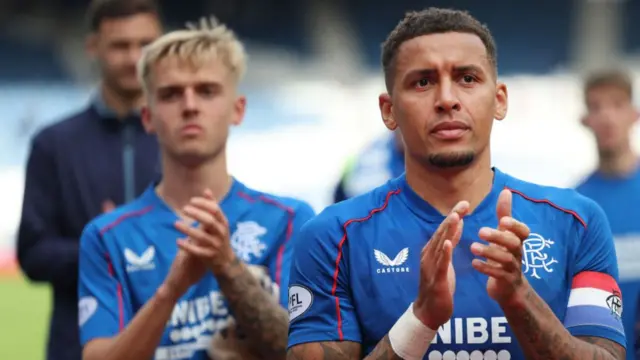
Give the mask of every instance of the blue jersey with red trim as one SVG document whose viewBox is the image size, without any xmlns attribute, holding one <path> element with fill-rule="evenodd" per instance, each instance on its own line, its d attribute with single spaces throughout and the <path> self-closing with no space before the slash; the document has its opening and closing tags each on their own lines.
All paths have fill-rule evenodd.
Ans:
<svg viewBox="0 0 640 360">
<path fill-rule="evenodd" d="M 523 244 L 523 272 L 533 287 L 569 331 L 576 336 L 596 336 L 610 339 L 624 346 L 625 336 L 620 319 L 621 305 L 617 282 L 618 273 L 615 250 L 609 225 L 601 209 L 595 203 L 572 190 L 539 186 L 516 179 L 495 169 L 493 189 L 472 214 L 465 217 L 463 234 L 459 244 L 454 250 L 453 261 L 457 281 L 452 319 L 439 329 L 424 359 L 524 359 L 523 354 L 500 306 L 488 296 L 486 289 L 487 277 L 472 268 L 471 243 L 483 241 L 477 235 L 480 227 L 497 227 L 496 206 L 499 192 L 508 187 L 513 193 L 513 216 L 530 226 L 531 235 Z M 290 319 L 289 346 L 310 342 L 333 341 L 352 341 L 362 343 L 367 354 L 375 347 L 417 296 L 421 250 L 445 217 L 423 200 L 409 187 L 404 175 L 369 193 L 329 207 L 303 227 L 294 251 L 289 288 L 289 307 Z"/>
<path fill-rule="evenodd" d="M 87 225 L 81 238 L 79 274 L 79 317 L 81 341 L 83 345 L 93 339 L 114 336 L 134 317 L 136 313 L 154 294 L 167 275 L 178 250 L 176 240 L 185 236 L 173 226 L 179 217 L 157 195 L 153 185 L 135 201 L 112 212 L 98 217 Z M 285 286 L 288 282 L 292 243 L 291 237 L 297 235 L 299 228 L 315 214 L 308 204 L 294 199 L 277 197 L 255 191 L 234 180 L 232 187 L 220 205 L 228 220 L 231 233 L 231 244 L 237 256 L 246 263 L 263 266 L 275 283 Z M 209 273 L 183 296 L 176 305 L 155 355 L 155 359 L 208 359 L 206 351 L 214 334 L 224 328 L 232 315 L 227 307 L 223 296 L 213 275 Z M 287 302 L 286 291 L 280 291 L 280 297 L 283 307 Z"/>
<path fill-rule="evenodd" d="M 575 189 L 579 192 L 592 199 L 602 207 L 610 222 L 618 257 L 620 285 L 625 306 L 623 321 L 627 335 L 628 350 L 627 355 L 627 360 L 640 359 L 640 355 L 631 350 L 635 347 L 640 347 L 640 309 L 638 305 L 640 301 L 640 255 L 640 211 L 638 205 L 640 201 L 640 166 L 635 171 L 623 177 L 614 177 L 605 175 L 599 172 L 594 172 Z"/>
</svg>

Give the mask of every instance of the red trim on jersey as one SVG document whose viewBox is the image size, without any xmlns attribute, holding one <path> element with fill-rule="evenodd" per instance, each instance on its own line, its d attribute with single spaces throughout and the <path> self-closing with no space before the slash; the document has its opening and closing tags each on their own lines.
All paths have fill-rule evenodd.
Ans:
<svg viewBox="0 0 640 360">
<path fill-rule="evenodd" d="M 335 300 L 337 320 L 337 328 L 339 337 L 339 341 L 343 341 L 344 338 L 342 328 L 342 322 L 340 310 L 340 304 L 339 297 L 336 295 L 338 283 L 339 269 L 340 262 L 342 258 L 342 252 L 343 246 L 347 239 L 347 227 L 351 224 L 357 222 L 364 222 L 372 218 L 373 215 L 386 209 L 387 206 L 392 195 L 396 195 L 400 193 L 400 189 L 388 191 L 383 205 L 370 211 L 368 215 L 362 218 L 348 220 L 348 221 L 344 223 L 343 228 L 344 234 L 338 245 L 338 252 L 335 263 L 335 269 L 333 279 L 332 295 Z"/>
<path fill-rule="evenodd" d="M 255 198 L 239 190 L 238 195 L 244 199 L 252 203 L 258 200 L 277 207 L 286 212 L 288 216 L 284 242 L 282 243 L 277 252 L 276 258 L 275 275 L 275 281 L 279 286 L 281 285 L 283 258 L 286 246 L 293 234 L 293 221 L 295 217 L 295 211 L 291 208 L 271 198 L 261 195 Z"/>
<path fill-rule="evenodd" d="M 112 261 L 109 254 L 105 254 L 107 262 L 108 270 L 109 274 L 113 277 L 117 284 L 116 288 L 116 292 L 118 307 L 119 331 L 121 331 L 125 328 L 124 311 L 124 306 L 123 291 L 121 283 L 117 280 Z"/>
<path fill-rule="evenodd" d="M 564 208 L 546 199 L 535 199 L 530 197 L 526 195 L 520 191 L 507 187 L 505 188 L 529 201 L 536 203 L 544 203 L 549 205 L 556 209 L 568 214 L 572 215 L 576 220 L 582 224 L 585 229 L 587 228 L 587 224 L 575 211 Z"/>
<path fill-rule="evenodd" d="M 574 276 L 572 283 L 572 289 L 583 288 L 593 288 L 603 290 L 609 292 L 616 293 L 614 292 L 621 293 L 618 285 L 614 278 L 608 274 L 592 271 L 585 271 L 581 272 Z"/>
<path fill-rule="evenodd" d="M 143 215 L 151 210 L 154 206 L 148 206 L 139 210 L 127 212 L 121 215 L 116 219 L 112 222 L 103 227 L 100 231 L 100 235 L 104 235 L 105 233 L 119 225 L 123 221 L 129 218 Z"/>
</svg>

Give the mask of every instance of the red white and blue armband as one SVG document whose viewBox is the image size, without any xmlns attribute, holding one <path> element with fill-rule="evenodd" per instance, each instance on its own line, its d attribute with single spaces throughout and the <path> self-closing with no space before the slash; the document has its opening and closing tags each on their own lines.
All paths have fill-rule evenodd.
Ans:
<svg viewBox="0 0 640 360">
<path fill-rule="evenodd" d="M 565 327 L 571 331 L 577 328 L 584 328 L 593 327 L 606 329 L 617 333 L 624 336 L 624 330 L 621 318 L 622 314 L 622 296 L 618 285 L 615 279 L 610 275 L 603 273 L 591 271 L 585 271 L 576 275 L 573 280 L 565 317 L 564 322 Z"/>
</svg>

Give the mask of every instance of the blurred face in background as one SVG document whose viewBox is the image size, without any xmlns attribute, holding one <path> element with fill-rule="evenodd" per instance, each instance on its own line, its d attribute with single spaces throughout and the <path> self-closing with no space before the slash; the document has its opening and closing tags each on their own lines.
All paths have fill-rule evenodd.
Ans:
<svg viewBox="0 0 640 360">
<path fill-rule="evenodd" d="M 588 89 L 586 93 L 586 99 L 587 113 L 583 120 L 583 124 L 589 128 L 594 134 L 600 154 L 604 156 L 610 156 L 625 150 L 629 147 L 630 134 L 634 125 L 640 116 L 639 112 L 633 105 L 631 97 L 627 90 L 619 86 L 603 84 Z"/>
<path fill-rule="evenodd" d="M 185 166 L 196 166 L 223 154 L 226 147 L 230 126 L 240 124 L 244 115 L 246 99 L 237 93 L 237 80 L 235 76 L 221 60 L 206 61 L 204 67 L 201 62 L 190 62 L 174 57 L 166 57 L 151 67 L 148 106 L 143 111 L 143 119 L 148 131 L 157 134 L 160 144 L 165 155 L 175 159 Z"/>
<path fill-rule="evenodd" d="M 161 35 L 161 25 L 157 16 L 150 13 L 142 13 L 126 17 L 104 19 L 97 30 L 89 36 L 87 44 L 89 53 L 99 64 L 101 72 L 102 80 L 107 87 L 122 96 L 131 97 L 141 95 L 142 89 L 136 76 L 136 64 L 141 55 L 142 48 L 153 41 Z"/>
<path fill-rule="evenodd" d="M 507 107 L 506 85 L 496 83 L 493 66 L 488 59 L 486 47 L 478 36 L 465 33 L 448 32 L 421 36 L 408 40 L 399 47 L 395 62 L 395 78 L 391 95 L 383 94 L 380 98 L 381 111 L 387 127 L 391 129 L 400 128 L 406 149 L 410 156 L 424 163 L 441 168 L 449 168 L 469 165 L 481 153 L 488 147 L 493 120 L 505 118 Z"/>
</svg>

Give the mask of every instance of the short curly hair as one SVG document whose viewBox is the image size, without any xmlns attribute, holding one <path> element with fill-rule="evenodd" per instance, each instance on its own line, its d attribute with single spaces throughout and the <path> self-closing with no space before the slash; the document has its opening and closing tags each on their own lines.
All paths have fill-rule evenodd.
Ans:
<svg viewBox="0 0 640 360">
<path fill-rule="evenodd" d="M 497 72 L 497 50 L 495 41 L 489 29 L 466 11 L 432 7 L 418 12 L 408 12 L 405 16 L 391 32 L 382 45 L 382 65 L 384 73 L 387 90 L 390 91 L 392 87 L 394 79 L 395 62 L 398 50 L 403 43 L 419 36 L 441 33 L 454 32 L 467 33 L 477 35 L 481 40 L 486 48 L 489 61 Z"/>
</svg>

